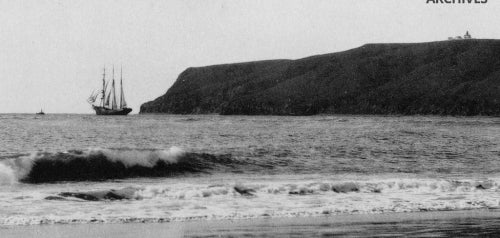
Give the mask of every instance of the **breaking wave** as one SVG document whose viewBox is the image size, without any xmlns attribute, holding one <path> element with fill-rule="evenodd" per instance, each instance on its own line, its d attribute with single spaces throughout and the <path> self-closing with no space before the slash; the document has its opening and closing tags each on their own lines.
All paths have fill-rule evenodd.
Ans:
<svg viewBox="0 0 500 238">
<path fill-rule="evenodd" d="M 55 153 L 37 152 L 30 155 L 12 159 L 5 159 L 0 161 L 0 184 L 11 184 L 19 182 L 30 183 L 41 183 L 65 181 L 100 181 L 110 179 L 120 179 L 138 177 L 167 177 L 190 173 L 206 172 L 220 164 L 230 163 L 230 158 L 224 155 L 220 156 L 200 153 L 188 153 L 177 147 L 172 147 L 166 150 L 142 149 L 102 149 L 98 148 L 85 150 L 74 150 Z"/>
</svg>

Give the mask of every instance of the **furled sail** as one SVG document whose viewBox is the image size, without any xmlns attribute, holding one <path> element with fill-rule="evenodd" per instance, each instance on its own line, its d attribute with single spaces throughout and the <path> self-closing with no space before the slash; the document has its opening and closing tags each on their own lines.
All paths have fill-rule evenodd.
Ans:
<svg viewBox="0 0 500 238">
<path fill-rule="evenodd" d="M 111 109 L 115 110 L 116 109 L 117 109 L 116 95 L 115 88 L 115 82 L 113 78 L 111 89 L 111 93 L 109 94 L 112 94 L 111 101 Z"/>
<path fill-rule="evenodd" d="M 123 86 L 121 86 L 121 91 L 120 104 L 120 108 L 125 108 L 127 106 L 124 95 L 123 90 Z"/>
<path fill-rule="evenodd" d="M 120 77 L 120 109 L 122 108 L 126 108 L 127 106 L 127 102 L 126 104 L 123 88 L 123 83 L 122 74 L 122 70 L 121 68 Z"/>
<path fill-rule="evenodd" d="M 110 105 L 110 99 L 111 93 L 108 93 L 108 94 L 105 101 L 104 106 L 105 107 L 109 107 Z"/>
<path fill-rule="evenodd" d="M 102 98 L 105 99 L 106 99 L 106 91 L 108 87 L 109 82 L 110 81 L 106 82 L 103 88 L 102 93 L 103 93 Z M 103 103 L 103 106 L 109 105 L 110 104 L 105 102 L 108 101 L 109 103 L 109 100 L 105 100 Z"/>
</svg>

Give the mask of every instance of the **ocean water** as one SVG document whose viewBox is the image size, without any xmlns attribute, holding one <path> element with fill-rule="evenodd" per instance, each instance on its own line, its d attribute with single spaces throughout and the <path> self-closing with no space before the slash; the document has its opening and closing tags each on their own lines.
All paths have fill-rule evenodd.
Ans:
<svg viewBox="0 0 500 238">
<path fill-rule="evenodd" d="M 384 116 L 323 116 L 301 117 L 192 115 L 135 115 L 120 117 L 106 117 L 91 115 L 52 115 L 2 114 L 0 118 L 0 225 L 21 225 L 67 223 L 116 223 L 284 217 L 334 216 L 341 214 L 356 214 L 440 211 L 500 208 L 500 118 L 490 117 Z"/>
</svg>

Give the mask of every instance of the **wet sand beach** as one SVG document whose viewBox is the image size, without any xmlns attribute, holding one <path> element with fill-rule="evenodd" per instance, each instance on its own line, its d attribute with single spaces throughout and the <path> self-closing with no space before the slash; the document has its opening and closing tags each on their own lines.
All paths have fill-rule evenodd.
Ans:
<svg viewBox="0 0 500 238">
<path fill-rule="evenodd" d="M 110 237 L 115 238 L 140 237 L 144 238 L 149 237 L 329 237 L 333 236 L 354 237 L 396 237 L 400 236 L 409 237 L 467 237 L 471 236 L 494 237 L 500 235 L 500 210 L 469 210 L 467 211 L 452 211 L 401 213 L 369 214 L 341 215 L 325 217 L 273 218 L 230 220 L 214 220 L 161 223 L 98 224 L 50 225 L 20 226 L 4 226 L 0 228 L 0 232 L 3 238 L 16 237 L 37 237 L 41 238 L 58 237 Z"/>
</svg>

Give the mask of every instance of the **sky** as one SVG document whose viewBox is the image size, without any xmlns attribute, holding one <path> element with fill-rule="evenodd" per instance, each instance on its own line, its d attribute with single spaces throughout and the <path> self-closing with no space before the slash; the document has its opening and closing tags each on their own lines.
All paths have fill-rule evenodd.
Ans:
<svg viewBox="0 0 500 238">
<path fill-rule="evenodd" d="M 134 113 L 138 113 L 141 104 L 163 95 L 174 82 L 180 73 L 187 68 L 218 64 L 273 59 L 296 59 L 318 54 L 332 53 L 358 47 L 367 43 L 420 42 L 445 40 L 450 36 L 463 35 L 468 29 L 474 38 L 500 39 L 500 1 L 488 0 L 486 4 L 426 4 L 427 0 L 218 0 L 81 0 L 16 0 L 0 0 L 0 113 L 33 113 L 42 109 L 49 113 L 94 113 L 86 100 L 94 90 L 100 89 L 103 66 L 109 74 L 114 64 L 117 73 L 122 65 L 125 96 Z"/>
</svg>

